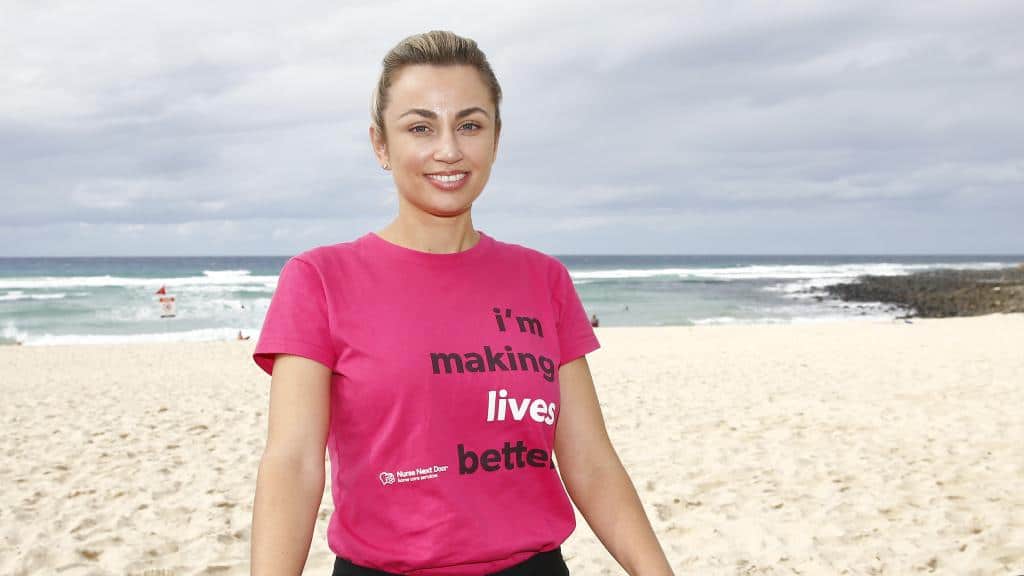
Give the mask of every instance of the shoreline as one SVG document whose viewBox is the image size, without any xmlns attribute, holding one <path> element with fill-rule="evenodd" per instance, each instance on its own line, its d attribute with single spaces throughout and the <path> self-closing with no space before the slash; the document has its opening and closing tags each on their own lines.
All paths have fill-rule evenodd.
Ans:
<svg viewBox="0 0 1024 576">
<path fill-rule="evenodd" d="M 824 318 L 804 317 L 782 321 L 775 319 L 739 319 L 733 322 L 714 322 L 686 324 L 656 325 L 617 325 L 596 327 L 596 330 L 609 329 L 676 329 L 778 326 L 824 326 L 853 324 L 883 325 L 903 323 L 910 318 L 914 321 L 1024 314 L 1024 309 L 1018 310 L 987 312 L 983 314 L 939 316 L 934 317 L 909 315 L 879 318 L 875 316 L 828 317 Z M 243 339 L 231 338 L 192 340 L 136 340 L 128 339 L 109 342 L 82 342 L 66 343 L 12 342 L 0 339 L 0 350 L 24 348 L 40 348 L 51 349 L 65 347 L 90 347 L 153 346 L 247 342 L 255 342 L 259 336 L 258 330 L 245 331 Z M 233 333 L 236 329 L 224 329 Z M 850 302 L 864 302 L 851 299 Z"/>
</svg>

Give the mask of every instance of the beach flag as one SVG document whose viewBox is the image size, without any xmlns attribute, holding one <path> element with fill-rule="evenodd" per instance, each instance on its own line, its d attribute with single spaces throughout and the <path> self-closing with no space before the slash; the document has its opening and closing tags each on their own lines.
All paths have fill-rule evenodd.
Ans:
<svg viewBox="0 0 1024 576">
<path fill-rule="evenodd" d="M 175 308 L 175 300 L 174 296 L 168 295 L 164 286 L 160 286 L 162 287 L 154 293 L 160 295 L 159 300 L 158 298 L 161 308 L 161 318 L 175 317 L 176 313 Z"/>
</svg>

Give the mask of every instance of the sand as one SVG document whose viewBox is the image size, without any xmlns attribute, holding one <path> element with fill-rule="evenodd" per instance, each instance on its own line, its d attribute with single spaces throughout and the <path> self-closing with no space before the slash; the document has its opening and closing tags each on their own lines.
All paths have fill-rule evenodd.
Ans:
<svg viewBox="0 0 1024 576">
<path fill-rule="evenodd" d="M 677 574 L 1024 574 L 1024 314 L 953 319 L 794 325 L 598 328 L 603 348 L 589 356 L 609 431 Z M 251 509 L 258 463 L 265 438 L 269 379 L 249 359 L 255 341 L 204 343 L 0 348 L 0 389 L 3 438 L 0 467 L 0 574 L 122 574 L 137 575 L 248 574 Z M 624 574 L 578 514 L 578 529 L 562 547 L 573 575 Z M 324 532 L 332 505 L 327 485 L 305 573 L 329 575 L 333 560 Z"/>
</svg>

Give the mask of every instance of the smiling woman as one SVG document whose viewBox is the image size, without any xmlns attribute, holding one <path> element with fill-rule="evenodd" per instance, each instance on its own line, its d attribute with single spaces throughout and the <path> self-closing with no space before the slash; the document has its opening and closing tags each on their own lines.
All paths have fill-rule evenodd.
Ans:
<svg viewBox="0 0 1024 576">
<path fill-rule="evenodd" d="M 257 481 L 252 534 L 252 574 L 299 574 L 304 566 L 325 484 L 324 451 L 330 456 L 333 510 L 327 530 L 328 545 L 336 557 L 333 576 L 419 574 L 566 576 L 569 572 L 560 547 L 575 528 L 574 502 L 609 551 L 629 573 L 657 576 L 672 574 L 633 486 L 609 440 L 585 355 L 601 347 L 566 267 L 554 257 L 520 245 L 500 241 L 473 227 L 470 209 L 487 184 L 499 146 L 501 89 L 484 55 L 473 41 L 448 32 L 434 31 L 404 39 L 386 57 L 371 111 L 370 142 L 381 165 L 392 173 L 399 202 L 397 216 L 384 228 L 350 241 L 314 247 L 290 259 L 282 270 L 252 359 L 272 377 L 268 437 Z"/>
<path fill-rule="evenodd" d="M 388 80 L 387 105 L 375 113 L 375 123 L 370 128 L 370 136 L 376 155 L 386 169 L 392 170 L 399 198 L 399 217 L 391 227 L 380 234 L 398 244 L 415 243 L 410 228 L 401 224 L 407 221 L 429 221 L 431 217 L 454 218 L 452 231 L 472 231 L 470 207 L 486 186 L 497 151 L 499 132 L 497 97 L 476 67 L 462 64 L 439 65 L 429 64 L 412 64 L 395 71 Z"/>
</svg>

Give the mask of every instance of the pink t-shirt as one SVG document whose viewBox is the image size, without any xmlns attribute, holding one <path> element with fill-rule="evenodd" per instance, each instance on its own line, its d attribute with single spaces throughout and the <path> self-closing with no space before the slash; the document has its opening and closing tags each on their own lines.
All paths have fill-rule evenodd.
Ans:
<svg viewBox="0 0 1024 576">
<path fill-rule="evenodd" d="M 422 575 L 480 575 L 498 571 L 561 545 L 575 528 L 574 512 L 551 456 L 560 407 L 558 367 L 600 347 L 565 265 L 553 257 L 519 245 L 501 242 L 480 231 L 477 244 L 459 253 L 434 254 L 401 247 L 371 232 L 355 240 L 311 249 L 286 261 L 252 358 L 269 375 L 277 352 L 307 357 L 332 368 L 330 429 L 328 439 L 334 509 L 327 530 L 331 551 L 357 564 L 394 573 Z"/>
</svg>

